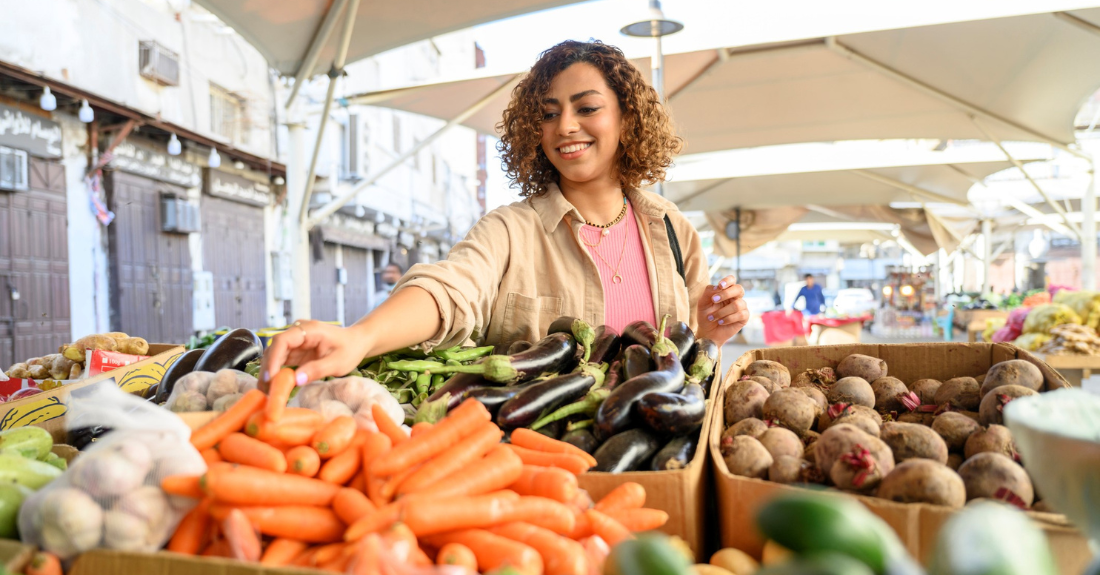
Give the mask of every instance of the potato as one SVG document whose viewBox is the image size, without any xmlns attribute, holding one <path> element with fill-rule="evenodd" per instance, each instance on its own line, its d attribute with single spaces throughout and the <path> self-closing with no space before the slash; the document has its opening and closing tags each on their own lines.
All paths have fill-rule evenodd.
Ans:
<svg viewBox="0 0 1100 575">
<path fill-rule="evenodd" d="M 825 387 L 831 385 L 837 381 L 836 371 L 829 367 L 824 367 L 819 369 L 809 369 L 800 373 L 792 379 L 790 387 Z"/>
<path fill-rule="evenodd" d="M 744 419 L 728 427 L 723 434 L 723 437 L 730 436 L 746 435 L 757 438 L 762 434 L 769 429 L 766 423 L 762 420 L 758 418 L 753 417 Z"/>
<path fill-rule="evenodd" d="M 217 400 L 210 404 L 212 411 L 221 412 L 226 410 L 238 401 L 245 394 L 239 393 L 234 393 L 232 394 L 224 395 L 218 398 Z"/>
<path fill-rule="evenodd" d="M 238 372 L 232 369 L 224 369 L 216 372 L 207 389 L 206 396 L 208 403 L 212 405 L 224 396 L 238 394 L 240 391 L 240 384 L 236 375 Z"/>
<path fill-rule="evenodd" d="M 860 493 L 868 493 L 877 487 L 885 475 L 876 459 L 868 453 L 857 447 L 850 453 L 844 454 L 834 462 L 829 474 L 829 478 L 833 485 L 842 490 Z"/>
<path fill-rule="evenodd" d="M 773 427 L 768 429 L 756 439 L 767 449 L 774 459 L 780 456 L 800 457 L 804 449 L 804 445 L 797 435 L 791 430 L 781 427 Z"/>
<path fill-rule="evenodd" d="M 922 405 L 935 405 L 935 393 L 943 383 L 934 379 L 920 379 L 909 385 L 909 390 L 915 393 L 920 399 Z"/>
<path fill-rule="evenodd" d="M 979 424 L 968 417 L 956 412 L 945 412 L 935 417 L 931 428 L 942 437 L 950 451 L 962 451 L 969 436 L 980 428 Z"/>
<path fill-rule="evenodd" d="M 879 413 L 868 407 L 857 405 L 834 404 L 820 417 L 818 427 L 822 432 L 837 423 L 846 423 L 851 424 L 876 437 L 880 436 L 880 428 L 882 424 L 882 417 Z"/>
<path fill-rule="evenodd" d="M 897 421 L 903 423 L 910 423 L 930 427 L 935 418 L 934 413 L 920 412 L 911 412 L 898 415 Z"/>
<path fill-rule="evenodd" d="M 748 376 L 759 376 L 764 377 L 772 381 L 782 388 L 789 387 L 791 380 L 791 376 L 787 367 L 778 362 L 766 360 L 757 360 L 748 365 L 743 373 Z"/>
<path fill-rule="evenodd" d="M 314 410 L 318 409 L 323 401 L 335 399 L 331 387 L 323 382 L 309 383 L 301 389 L 296 397 L 301 407 Z"/>
<path fill-rule="evenodd" d="M 948 457 L 947 466 L 948 467 L 953 470 L 957 470 L 961 465 L 965 461 L 962 455 L 958 453 L 950 453 Z"/>
<path fill-rule="evenodd" d="M 883 377 L 873 381 L 870 385 L 874 395 L 874 408 L 881 413 L 908 411 L 901 402 L 901 396 L 909 392 L 908 387 L 899 379 L 892 377 Z"/>
<path fill-rule="evenodd" d="M 773 393 L 782 388 L 772 380 L 762 376 L 744 376 L 738 381 L 752 381 L 762 385 L 769 394 Z"/>
<path fill-rule="evenodd" d="M 727 570 L 735 575 L 752 575 L 760 568 L 760 564 L 751 556 L 743 551 L 733 548 L 726 548 L 720 550 L 711 556 L 709 563 Z"/>
<path fill-rule="evenodd" d="M 979 421 L 982 425 L 1003 424 L 1003 407 L 1012 400 L 1031 395 L 1037 395 L 1038 392 L 1030 388 L 1018 385 L 1003 385 L 992 389 L 990 393 L 985 394 L 981 401 L 979 408 Z"/>
<path fill-rule="evenodd" d="M 971 419 L 976 422 L 979 422 L 980 416 L 978 412 L 976 411 L 962 410 L 954 411 Z"/>
<path fill-rule="evenodd" d="M 179 413 L 182 412 L 191 412 L 206 411 L 209 404 L 205 395 L 197 391 L 183 391 L 177 395 L 168 407 L 171 411 Z"/>
<path fill-rule="evenodd" d="M 178 380 L 173 388 L 172 393 L 195 392 L 205 396 L 216 376 L 214 372 L 194 371 L 185 375 Z"/>
<path fill-rule="evenodd" d="M 744 435 L 730 438 L 728 442 L 723 440 L 720 447 L 720 451 L 730 472 L 736 475 L 754 478 L 766 478 L 769 469 L 773 462 L 773 458 L 765 447 L 757 439 Z"/>
<path fill-rule="evenodd" d="M 969 458 L 960 466 L 958 473 L 965 484 L 967 499 L 983 497 L 1006 500 L 1007 492 L 1019 497 L 1025 507 L 1030 507 L 1034 500 L 1034 489 L 1026 471 L 1011 459 L 999 453 L 984 452 Z"/>
<path fill-rule="evenodd" d="M 131 337 L 120 340 L 116 340 L 117 346 L 116 351 L 128 354 L 146 356 L 149 352 L 149 344 L 145 339 L 138 337 Z"/>
<path fill-rule="evenodd" d="M 875 395 L 869 382 L 859 377 L 846 377 L 839 380 L 827 389 L 826 396 L 830 403 L 843 403 L 861 405 L 871 408 L 875 407 Z"/>
<path fill-rule="evenodd" d="M 817 407 L 818 414 L 823 413 L 828 407 L 828 401 L 824 393 L 819 389 L 815 387 L 800 387 L 796 389 L 814 401 Z"/>
<path fill-rule="evenodd" d="M 803 476 L 805 468 L 809 467 L 810 463 L 800 457 L 795 457 L 784 455 L 775 457 L 772 464 L 769 468 L 767 478 L 773 482 L 785 484 L 804 482 Z"/>
<path fill-rule="evenodd" d="M 992 366 L 987 372 L 986 377 L 980 388 L 980 393 L 983 398 L 991 389 L 1007 385 L 1016 385 L 1039 391 L 1043 388 L 1044 378 L 1038 367 L 1027 360 L 1016 359 L 998 363 Z"/>
<path fill-rule="evenodd" d="M 957 409 L 973 411 L 978 409 L 980 402 L 980 386 L 973 377 L 958 377 L 945 381 L 935 393 L 934 401 L 938 405 L 948 404 Z"/>
<path fill-rule="evenodd" d="M 750 417 L 762 418 L 764 402 L 769 398 L 769 394 L 760 384 L 750 381 L 740 381 L 732 384 L 726 393 L 724 407 L 724 416 L 727 424 L 733 424 Z"/>
<path fill-rule="evenodd" d="M 800 435 L 801 440 L 803 445 L 806 446 L 810 445 L 814 442 L 820 437 L 820 433 L 812 430 L 809 430 Z"/>
<path fill-rule="evenodd" d="M 763 420 L 768 421 L 775 420 L 780 425 L 798 433 L 802 433 L 812 428 L 819 412 L 818 404 L 812 399 L 798 389 L 788 389 L 780 390 L 768 397 L 763 405 Z"/>
<path fill-rule="evenodd" d="M 1017 451 L 1011 433 L 1007 427 L 995 424 L 977 430 L 968 437 L 964 447 L 964 455 L 967 460 L 980 453 L 989 452 L 1001 454 L 1013 459 L 1018 457 Z"/>
<path fill-rule="evenodd" d="M 858 377 L 870 382 L 874 381 L 887 376 L 888 370 L 886 362 L 881 359 L 859 354 L 852 354 L 843 359 L 836 368 L 837 375 L 842 378 L 847 377 Z"/>
<path fill-rule="evenodd" d="M 943 464 L 928 459 L 914 458 L 901 463 L 883 479 L 876 494 L 878 497 L 902 503 L 926 503 L 958 508 L 965 504 L 967 497 L 967 490 L 960 476 Z"/>
<path fill-rule="evenodd" d="M 830 473 L 835 462 L 841 455 L 851 452 L 854 447 L 861 446 L 869 451 L 881 468 L 884 474 L 888 474 L 893 468 L 895 463 L 892 453 L 887 445 L 878 438 L 866 433 L 853 425 L 838 423 L 826 430 L 814 445 L 814 457 L 817 468 L 826 474 Z"/>
<path fill-rule="evenodd" d="M 900 462 L 915 458 L 921 458 L 933 460 L 941 464 L 946 464 L 948 453 L 948 449 L 944 440 L 932 429 L 918 424 L 894 422 L 888 422 L 883 424 L 881 431 L 881 438 L 891 449 L 896 461 Z"/>
</svg>

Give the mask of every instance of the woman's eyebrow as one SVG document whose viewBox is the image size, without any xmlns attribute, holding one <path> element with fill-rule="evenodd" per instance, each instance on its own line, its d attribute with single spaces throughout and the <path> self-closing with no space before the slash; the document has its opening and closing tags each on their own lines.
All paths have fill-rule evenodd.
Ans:
<svg viewBox="0 0 1100 575">
<path fill-rule="evenodd" d="M 580 99 L 586 96 L 594 94 L 601 94 L 598 90 L 593 89 L 591 90 L 587 90 L 570 96 L 570 102 L 575 102 Z M 556 105 L 560 103 L 557 99 L 553 98 L 543 98 L 543 103 Z"/>
</svg>

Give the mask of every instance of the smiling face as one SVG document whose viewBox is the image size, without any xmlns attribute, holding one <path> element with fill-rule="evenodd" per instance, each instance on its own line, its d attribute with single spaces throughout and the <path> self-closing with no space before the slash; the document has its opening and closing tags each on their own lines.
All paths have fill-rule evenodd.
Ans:
<svg viewBox="0 0 1100 575">
<path fill-rule="evenodd" d="M 616 162 L 622 133 L 622 115 L 617 97 L 599 70 L 590 64 L 582 62 L 569 66 L 554 78 L 542 103 L 541 145 L 543 151 L 560 175 L 560 182 L 563 186 L 578 185 L 607 180 L 617 185 Z"/>
</svg>

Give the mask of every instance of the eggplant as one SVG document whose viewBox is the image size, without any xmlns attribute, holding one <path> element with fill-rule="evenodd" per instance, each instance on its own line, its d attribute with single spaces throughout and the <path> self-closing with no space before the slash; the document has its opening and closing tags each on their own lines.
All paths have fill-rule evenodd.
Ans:
<svg viewBox="0 0 1100 575">
<path fill-rule="evenodd" d="M 685 375 L 679 359 L 674 352 L 658 357 L 656 370 L 632 378 L 618 385 L 600 406 L 595 419 L 598 438 L 606 439 L 623 431 L 632 425 L 634 406 L 642 396 L 651 393 L 675 393 L 683 387 Z"/>
<path fill-rule="evenodd" d="M 533 343 L 525 340 L 519 340 L 512 343 L 507 350 L 507 355 L 514 355 L 522 352 L 527 350 L 532 347 Z"/>
<path fill-rule="evenodd" d="M 176 382 L 182 377 L 194 371 L 197 364 L 204 355 L 207 350 L 203 349 L 194 349 L 183 353 L 172 365 L 167 368 L 161 380 L 155 395 L 153 401 L 159 404 L 165 403 L 170 396 Z"/>
<path fill-rule="evenodd" d="M 649 469 L 653 471 L 678 470 L 686 468 L 694 456 L 698 446 L 700 434 L 691 433 L 671 440 L 654 455 Z"/>
<path fill-rule="evenodd" d="M 522 391 L 527 386 L 519 385 L 517 386 L 493 387 L 482 387 L 471 389 L 462 395 L 461 399 L 473 398 L 483 404 L 494 417 L 501 407 L 504 404 Z"/>
<path fill-rule="evenodd" d="M 557 421 L 546 425 L 536 431 L 536 432 L 544 435 L 552 439 L 558 439 L 561 433 L 563 426 L 563 421 Z"/>
<path fill-rule="evenodd" d="M 141 397 L 149 401 L 155 401 L 155 400 L 160 384 L 159 382 L 151 385 L 145 389 L 142 393 Z"/>
<path fill-rule="evenodd" d="M 262 356 L 264 349 L 260 338 L 249 329 L 240 328 L 231 331 L 214 342 L 198 360 L 192 371 L 200 371 L 215 372 L 225 369 L 235 369 L 243 371 L 248 363 L 258 357 Z"/>
<path fill-rule="evenodd" d="M 434 401 L 442 398 L 444 394 L 449 393 L 451 394 L 448 404 L 448 411 L 456 407 L 462 402 L 465 397 L 466 392 L 481 387 L 494 387 L 500 384 L 488 381 L 482 375 L 474 374 L 459 373 L 452 376 L 427 399 L 429 401 Z"/>
<path fill-rule="evenodd" d="M 583 428 L 566 432 L 561 438 L 561 441 L 575 446 L 590 454 L 595 453 L 600 444 L 588 428 Z"/>
<path fill-rule="evenodd" d="M 628 380 L 653 370 L 653 366 L 652 358 L 649 348 L 638 344 L 634 344 L 626 348 L 623 354 L 623 377 Z"/>
<path fill-rule="evenodd" d="M 584 397 L 593 385 L 602 384 L 603 374 L 598 368 L 587 366 L 580 371 L 530 384 L 521 392 L 515 395 L 501 406 L 496 418 L 497 424 L 504 428 L 526 427 L 536 422 L 541 414 L 551 411 L 564 404 Z"/>
<path fill-rule="evenodd" d="M 705 395 L 709 395 L 711 383 L 716 375 L 714 372 L 719 354 L 719 347 L 714 341 L 707 338 L 699 338 L 695 344 L 695 354 L 690 365 L 685 366 L 688 381 L 698 383 L 702 386 Z"/>
<path fill-rule="evenodd" d="M 593 455 L 597 461 L 597 465 L 591 470 L 600 472 L 617 473 L 626 472 L 638 469 L 658 451 L 662 445 L 657 436 L 643 429 L 636 428 L 624 431 L 611 437 L 598 448 Z"/>
<path fill-rule="evenodd" d="M 604 387 L 608 389 L 613 389 L 622 381 L 623 381 L 621 372 L 622 364 L 621 360 L 615 360 L 610 365 L 604 379 Z"/>
<path fill-rule="evenodd" d="M 658 336 L 657 329 L 647 321 L 640 320 L 623 327 L 622 336 L 625 345 L 639 345 L 644 347 L 648 350 L 657 342 Z"/>
<path fill-rule="evenodd" d="M 563 333 L 573 335 L 573 324 L 579 319 L 569 316 L 561 316 L 552 322 L 548 328 L 547 335 L 558 333 Z"/>
<path fill-rule="evenodd" d="M 75 426 L 67 431 L 65 443 L 79 450 L 82 450 L 102 436 L 112 431 L 112 427 L 100 425 L 81 426 L 79 421 L 74 421 Z"/>
<path fill-rule="evenodd" d="M 700 385 L 692 383 L 685 386 L 681 393 L 650 393 L 639 398 L 634 408 L 636 412 L 649 428 L 658 433 L 668 436 L 679 436 L 692 432 L 702 425 L 706 409 L 705 393 Z"/>
<path fill-rule="evenodd" d="M 576 343 L 572 335 L 564 333 L 556 333 L 547 336 L 526 351 L 513 355 L 489 355 L 484 362 L 485 367 L 484 372 L 487 379 L 503 383 L 528 380 L 543 373 L 557 372 L 572 359 L 576 349 Z"/>
<path fill-rule="evenodd" d="M 671 324 L 667 329 L 668 333 L 667 338 L 672 341 L 678 350 L 678 354 L 681 358 L 690 357 L 689 353 L 695 342 L 695 334 L 685 322 L 680 321 Z"/>
<path fill-rule="evenodd" d="M 595 332 L 595 340 L 591 348 L 591 352 L 589 356 L 588 362 L 594 364 L 611 363 L 618 354 L 621 348 L 622 339 L 620 335 L 614 328 L 607 326 L 599 326 Z"/>
</svg>

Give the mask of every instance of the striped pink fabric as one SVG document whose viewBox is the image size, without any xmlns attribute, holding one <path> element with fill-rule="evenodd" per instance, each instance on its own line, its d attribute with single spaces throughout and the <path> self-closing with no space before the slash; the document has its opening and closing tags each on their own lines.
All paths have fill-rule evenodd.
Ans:
<svg viewBox="0 0 1100 575">
<path fill-rule="evenodd" d="M 610 228 L 610 234 L 601 237 L 602 229 L 586 225 L 581 226 L 581 236 L 598 268 L 604 291 L 605 324 L 619 331 L 632 322 L 642 320 L 655 324 L 655 314 L 646 258 L 636 219 L 628 201 L 627 213 L 621 221 Z M 617 265 L 622 282 L 615 284 L 613 278 Z M 587 244 L 598 244 L 595 248 Z"/>
</svg>

